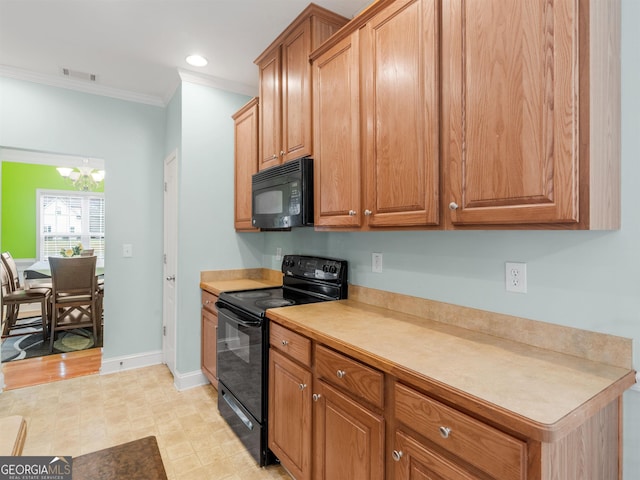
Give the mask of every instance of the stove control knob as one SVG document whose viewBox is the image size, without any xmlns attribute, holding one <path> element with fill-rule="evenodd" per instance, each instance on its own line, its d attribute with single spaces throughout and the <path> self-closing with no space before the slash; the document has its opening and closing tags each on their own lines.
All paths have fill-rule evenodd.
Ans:
<svg viewBox="0 0 640 480">
<path fill-rule="evenodd" d="M 332 273 L 337 273 L 337 267 L 334 265 L 332 265 L 329 270 L 331 274 Z"/>
</svg>

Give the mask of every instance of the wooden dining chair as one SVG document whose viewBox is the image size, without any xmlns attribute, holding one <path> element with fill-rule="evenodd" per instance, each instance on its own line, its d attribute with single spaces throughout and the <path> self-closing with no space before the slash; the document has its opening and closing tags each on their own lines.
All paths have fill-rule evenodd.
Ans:
<svg viewBox="0 0 640 480">
<path fill-rule="evenodd" d="M 51 333 L 50 338 L 50 351 L 53 351 L 56 332 L 85 327 L 91 327 L 96 343 L 99 334 L 98 323 L 98 294 L 96 272 L 96 256 L 83 256 L 70 258 L 48 257 L 51 270 L 53 290 L 51 299 L 52 305 Z"/>
<path fill-rule="evenodd" d="M 16 327 L 20 305 L 40 303 L 41 317 L 43 335 L 43 339 L 47 339 L 49 319 L 51 312 L 49 308 L 49 303 L 51 294 L 51 290 L 47 288 L 16 289 L 9 270 L 5 264 L 3 255 L 0 265 L 2 282 L 2 300 L 3 314 L 6 308 L 6 316 L 3 316 L 2 337 L 9 336 L 12 329 Z"/>
</svg>

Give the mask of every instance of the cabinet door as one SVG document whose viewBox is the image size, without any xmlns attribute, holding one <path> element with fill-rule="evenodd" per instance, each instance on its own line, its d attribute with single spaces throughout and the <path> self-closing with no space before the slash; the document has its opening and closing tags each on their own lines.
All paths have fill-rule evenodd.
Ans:
<svg viewBox="0 0 640 480">
<path fill-rule="evenodd" d="M 311 414 L 311 383 L 312 379 L 310 371 L 298 365 L 275 350 L 271 347 L 269 366 L 269 418 L 268 441 L 269 447 L 279 459 L 282 464 L 299 480 L 309 480 L 311 476 L 311 437 L 312 433 Z"/>
<path fill-rule="evenodd" d="M 259 79 L 260 113 L 259 131 L 260 155 L 259 168 L 260 170 L 277 165 L 281 162 L 280 156 L 281 148 L 281 92 L 280 88 L 281 72 L 280 48 L 276 47 L 259 63 Z"/>
<path fill-rule="evenodd" d="M 431 451 L 426 448 L 416 440 L 400 431 L 397 431 L 395 435 L 394 449 L 392 455 L 394 462 L 394 480 L 478 480 L 478 478 L 463 470 L 450 461 Z"/>
<path fill-rule="evenodd" d="M 235 133 L 234 155 L 235 159 L 235 207 L 234 214 L 236 230 L 257 230 L 252 227 L 252 197 L 251 193 L 252 181 L 251 176 L 258 171 L 258 106 L 257 99 L 253 99 L 233 116 Z"/>
<path fill-rule="evenodd" d="M 310 155 L 312 151 L 312 138 L 311 125 L 312 121 L 311 108 L 311 66 L 309 62 L 310 42 L 310 22 L 305 22 L 287 36 L 282 45 L 282 150 L 284 154 L 282 161 L 292 160 L 304 156 Z"/>
<path fill-rule="evenodd" d="M 493 0 L 473 1 L 454 0 L 443 3 L 443 58 L 444 158 L 449 189 L 444 202 L 450 209 L 450 221 L 454 224 L 505 224 L 574 222 L 578 220 L 578 107 L 578 2 L 571 0 Z"/>
<path fill-rule="evenodd" d="M 382 480 L 384 476 L 384 419 L 322 381 L 317 381 L 314 385 L 314 393 L 318 396 L 314 408 L 314 479 L 319 480 Z"/>
<path fill-rule="evenodd" d="M 359 227 L 362 221 L 361 200 L 361 186 L 359 97 L 358 32 L 341 41 L 314 61 L 314 157 L 315 227 Z"/>
<path fill-rule="evenodd" d="M 366 187 L 364 207 L 368 226 L 419 226 L 438 224 L 439 200 L 438 192 L 439 178 L 439 79 L 438 35 L 439 15 L 434 0 L 402 0 L 393 3 L 373 18 L 361 32 L 361 46 L 363 85 L 362 106 L 366 117 L 365 154 Z"/>
<path fill-rule="evenodd" d="M 216 314 L 207 309 L 203 308 L 201 311 L 202 319 L 202 352 L 201 365 L 203 372 L 213 386 L 217 389 L 218 382 L 217 375 L 217 338 L 218 318 Z"/>
</svg>

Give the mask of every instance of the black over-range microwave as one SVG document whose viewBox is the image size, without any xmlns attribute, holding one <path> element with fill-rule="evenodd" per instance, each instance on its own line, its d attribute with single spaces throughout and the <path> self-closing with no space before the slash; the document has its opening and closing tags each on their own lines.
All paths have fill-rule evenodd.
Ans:
<svg viewBox="0 0 640 480">
<path fill-rule="evenodd" d="M 313 225 L 313 162 L 311 158 L 305 157 L 260 171 L 252 176 L 252 225 L 257 228 L 266 229 L 287 229 L 293 227 L 308 226 Z"/>
</svg>

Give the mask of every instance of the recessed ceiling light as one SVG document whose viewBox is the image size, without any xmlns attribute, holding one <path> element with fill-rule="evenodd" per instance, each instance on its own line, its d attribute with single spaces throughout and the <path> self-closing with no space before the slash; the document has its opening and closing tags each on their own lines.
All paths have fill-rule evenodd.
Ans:
<svg viewBox="0 0 640 480">
<path fill-rule="evenodd" d="M 202 67 L 207 66 L 208 62 L 206 58 L 200 55 L 191 55 L 187 57 L 186 58 L 186 62 L 190 65 L 197 67 Z"/>
</svg>

